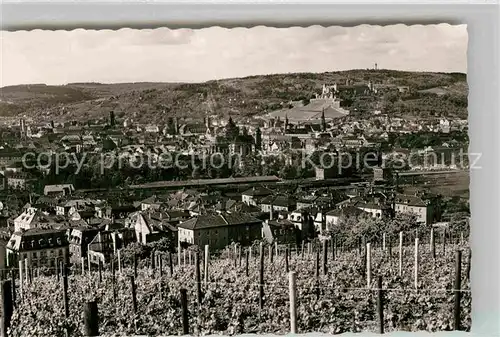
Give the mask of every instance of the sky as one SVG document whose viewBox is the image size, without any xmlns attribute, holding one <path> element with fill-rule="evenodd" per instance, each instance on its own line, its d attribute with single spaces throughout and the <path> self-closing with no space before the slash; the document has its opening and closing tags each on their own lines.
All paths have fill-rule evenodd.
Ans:
<svg viewBox="0 0 500 337">
<path fill-rule="evenodd" d="M 412 71 L 467 72 L 467 25 L 417 25 L 409 26 L 401 25 L 379 26 L 362 25 L 353 27 L 321 26 L 278 28 L 260 26 L 249 28 L 229 28 L 213 27 L 201 29 L 171 29 L 165 28 L 152 29 L 88 30 L 56 31 L 40 30 L 7 32 L 1 30 L 0 49 L 0 87 L 11 85 L 41 83 L 55 85 L 79 82 L 117 83 L 122 82 L 200 82 L 209 80 L 267 74 L 298 72 L 319 72 L 371 68 L 377 63 L 379 68 Z"/>
</svg>

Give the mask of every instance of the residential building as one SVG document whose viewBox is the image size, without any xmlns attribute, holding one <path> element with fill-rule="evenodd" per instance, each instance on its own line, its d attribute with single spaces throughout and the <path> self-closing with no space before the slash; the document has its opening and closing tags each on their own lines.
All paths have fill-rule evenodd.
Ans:
<svg viewBox="0 0 500 337">
<path fill-rule="evenodd" d="M 7 185 L 9 189 L 18 190 L 25 190 L 31 186 L 34 181 L 37 181 L 29 173 L 25 172 L 5 172 L 5 176 L 7 183 Z"/>
<path fill-rule="evenodd" d="M 18 266 L 18 261 L 27 259 L 29 265 L 35 268 L 42 267 L 54 268 L 56 263 L 63 262 L 68 262 L 69 256 L 69 245 L 65 229 L 41 229 L 37 228 L 27 230 L 17 231 L 12 235 L 7 245 L 7 257 L 8 265 L 13 267 Z"/>
<path fill-rule="evenodd" d="M 441 217 L 439 198 L 435 197 L 429 197 L 417 195 L 397 194 L 395 198 L 394 207 L 396 213 L 413 214 L 417 217 L 417 221 L 421 223 L 427 224 L 431 224 L 440 220 L 440 215 Z"/>
<path fill-rule="evenodd" d="M 94 265 L 101 263 L 104 265 L 110 263 L 112 257 L 116 254 L 118 250 L 126 246 L 130 243 L 135 242 L 135 234 L 133 229 L 123 228 L 121 229 L 114 229 L 99 231 L 88 246 L 88 259 L 90 259 L 90 263 Z"/>
<path fill-rule="evenodd" d="M 178 240 L 185 245 L 195 245 L 200 246 L 208 245 L 212 248 L 217 249 L 223 248 L 229 245 L 233 242 L 243 245 L 249 245 L 254 241 L 261 238 L 262 220 L 258 219 L 246 214 L 234 214 L 225 213 L 221 214 L 203 214 L 179 224 L 178 229 Z"/>
<path fill-rule="evenodd" d="M 301 238 L 305 238 L 308 237 L 313 236 L 316 231 L 314 219 L 316 218 L 319 213 L 317 209 L 313 208 L 306 209 L 302 209 L 293 211 L 288 213 L 287 219 L 293 223 L 294 223 L 295 227 L 299 229 L 301 234 Z"/>
<path fill-rule="evenodd" d="M 297 202 L 295 198 L 290 196 L 284 195 L 278 195 L 276 196 L 270 195 L 264 198 L 260 201 L 260 205 L 262 212 L 270 212 L 271 210 L 276 211 L 284 211 L 289 212 L 296 209 Z"/>
<path fill-rule="evenodd" d="M 344 207 L 332 210 L 326 213 L 326 230 L 335 230 L 335 226 L 338 225 L 340 220 L 344 218 L 351 217 L 358 217 L 364 215 L 368 215 L 368 213 L 355 206 L 348 205 Z"/>
<path fill-rule="evenodd" d="M 289 244 L 296 245 L 300 240 L 300 230 L 296 227 L 294 223 L 287 219 L 278 219 L 276 220 L 267 220 L 263 223 L 262 230 L 262 237 L 270 244 L 274 243 L 281 244 Z"/>
<path fill-rule="evenodd" d="M 38 227 L 38 222 L 39 218 L 43 217 L 44 214 L 38 209 L 33 207 L 27 207 L 21 214 L 14 219 L 14 231 L 17 232 L 23 230 L 27 230 L 32 229 Z"/>
<path fill-rule="evenodd" d="M 72 228 L 68 229 L 69 243 L 69 251 L 71 255 L 71 260 L 78 261 L 83 257 L 87 259 L 88 246 L 92 241 L 99 231 L 99 229 L 87 226 L 83 227 Z"/>
<path fill-rule="evenodd" d="M 254 187 L 242 193 L 242 202 L 246 203 L 248 205 L 252 205 L 256 206 L 260 204 L 260 200 L 268 196 L 273 194 L 273 191 L 263 187 Z"/>
<path fill-rule="evenodd" d="M 369 201 L 360 201 L 355 203 L 355 207 L 359 208 L 359 209 L 368 213 L 374 218 L 386 219 L 392 215 L 392 210 L 391 206 L 382 202 L 379 202 L 371 200 Z"/>
<path fill-rule="evenodd" d="M 170 238 L 172 242 L 176 242 L 178 240 L 177 236 L 178 232 L 176 225 L 182 221 L 188 219 L 189 213 L 184 211 L 154 212 L 141 212 L 137 214 L 136 221 L 134 228 L 137 241 L 143 244 L 145 244 L 165 238 Z"/>
<path fill-rule="evenodd" d="M 44 186 L 44 195 L 49 196 L 47 195 L 54 196 L 64 196 L 71 195 L 75 190 L 74 186 L 71 184 L 62 184 L 58 185 L 48 185 Z"/>
</svg>

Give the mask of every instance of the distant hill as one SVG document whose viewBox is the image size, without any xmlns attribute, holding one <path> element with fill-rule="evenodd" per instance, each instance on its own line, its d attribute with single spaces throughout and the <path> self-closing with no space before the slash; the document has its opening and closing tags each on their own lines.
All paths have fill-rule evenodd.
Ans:
<svg viewBox="0 0 500 337">
<path fill-rule="evenodd" d="M 43 84 L 7 86 L 0 89 L 0 116 L 16 116 L 22 114 L 41 120 L 54 120 L 58 121 L 95 119 L 106 118 L 111 110 L 119 118 L 129 117 L 139 122 L 161 122 L 168 116 L 200 118 L 206 113 L 228 116 L 251 116 L 275 110 L 292 100 L 301 100 L 310 98 L 320 91 L 323 84 L 345 83 L 346 79 L 356 82 L 390 83 L 400 86 L 409 86 L 415 94 L 404 97 L 382 97 L 378 100 L 359 97 L 353 98 L 347 108 L 372 109 L 382 104 L 390 113 L 441 114 L 467 117 L 467 86 L 465 74 L 452 73 L 407 72 L 387 70 L 349 70 L 351 71 L 316 73 L 299 73 L 264 75 L 219 80 L 200 83 L 127 83 L 111 84 L 89 83 L 76 83 L 60 86 L 52 86 Z"/>
</svg>

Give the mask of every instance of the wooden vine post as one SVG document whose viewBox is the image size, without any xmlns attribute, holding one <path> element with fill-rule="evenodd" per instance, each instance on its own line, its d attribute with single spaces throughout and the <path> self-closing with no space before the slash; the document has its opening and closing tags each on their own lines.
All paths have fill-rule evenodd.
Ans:
<svg viewBox="0 0 500 337">
<path fill-rule="evenodd" d="M 388 240 L 388 253 L 389 257 L 391 260 L 391 269 L 392 267 L 392 235 L 389 235 Z"/>
<path fill-rule="evenodd" d="M 86 303 L 84 310 L 84 336 L 90 336 L 95 337 L 99 335 L 98 324 L 98 307 L 96 301 L 92 301 Z"/>
<path fill-rule="evenodd" d="M 10 326 L 11 322 L 12 315 L 14 310 L 13 306 L 12 291 L 12 284 L 10 280 L 2 281 L 2 287 L 1 291 L 2 301 L 2 324 L 1 328 L 2 336 L 7 336 L 7 332 Z"/>
<path fill-rule="evenodd" d="M 169 252 L 169 261 L 170 273 L 170 277 L 173 277 L 173 259 L 172 252 Z"/>
<path fill-rule="evenodd" d="M 150 263 L 151 269 L 153 272 L 156 268 L 155 263 L 155 256 L 156 252 L 153 250 L 152 252 L 151 250 Z"/>
<path fill-rule="evenodd" d="M 160 255 L 159 253 L 158 258 L 158 264 L 159 276 L 162 277 L 163 275 L 163 255 Z"/>
<path fill-rule="evenodd" d="M 296 277 L 295 272 L 290 272 L 289 275 L 289 285 L 290 307 L 290 331 L 293 335 L 297 333 L 297 323 L 296 302 Z"/>
<path fill-rule="evenodd" d="M 287 274 L 289 271 L 289 249 L 287 246 L 285 249 L 285 267 Z"/>
<path fill-rule="evenodd" d="M 19 286 L 20 297 L 22 300 L 23 294 L 23 260 L 20 260 L 19 263 L 19 281 L 20 279 Z"/>
<path fill-rule="evenodd" d="M 11 270 L 10 275 L 11 273 L 11 277 L 12 295 L 12 299 L 13 305 L 15 308 L 16 304 L 16 282 L 15 271 L 13 270 Z"/>
<path fill-rule="evenodd" d="M 399 234 L 399 274 L 400 278 L 402 276 L 403 268 L 403 233 L 402 230 Z"/>
<path fill-rule="evenodd" d="M 100 259 L 98 262 L 98 273 L 99 281 L 101 284 L 102 280 L 102 262 Z"/>
<path fill-rule="evenodd" d="M 201 283 L 200 264 L 199 252 L 197 250 L 195 253 L 195 274 L 196 280 L 197 294 L 197 298 L 198 304 L 200 304 L 201 306 L 202 300 Z"/>
<path fill-rule="evenodd" d="M 379 332 L 380 334 L 384 334 L 384 304 L 383 300 L 384 300 L 383 296 L 382 281 L 382 276 L 378 276 L 377 283 L 377 308 L 379 328 Z"/>
<path fill-rule="evenodd" d="M 332 235 L 331 242 L 332 257 L 332 261 L 335 261 L 336 255 L 335 257 L 336 252 L 335 247 L 335 235 Z"/>
<path fill-rule="evenodd" d="M 136 288 L 135 279 L 133 275 L 131 275 L 130 277 L 129 275 L 131 286 L 132 303 L 133 307 L 133 315 L 135 330 L 137 330 L 137 307 Z"/>
<path fill-rule="evenodd" d="M 69 306 L 68 287 L 68 269 L 66 264 L 64 264 L 62 269 L 61 271 L 62 275 L 63 289 L 63 300 L 65 316 L 67 318 L 69 318 Z"/>
<path fill-rule="evenodd" d="M 370 288 L 371 286 L 371 243 L 367 243 L 366 246 L 366 271 L 367 283 L 367 287 Z"/>
<path fill-rule="evenodd" d="M 466 270 L 466 274 L 467 280 L 471 281 L 470 280 L 471 262 L 472 256 L 471 258 L 472 252 L 470 248 L 468 250 L 468 254 Z"/>
<path fill-rule="evenodd" d="M 26 257 L 24 261 L 25 269 L 25 273 L 26 283 L 29 284 L 29 277 L 30 273 L 28 260 Z"/>
<path fill-rule="evenodd" d="M 209 252 L 209 245 L 205 245 L 204 248 L 204 281 L 206 285 L 208 282 L 208 271 L 209 257 L 210 259 Z"/>
<path fill-rule="evenodd" d="M 122 274 L 122 270 L 121 255 L 121 251 L 119 248 L 117 252 L 118 264 L 118 270 L 119 274 Z"/>
<path fill-rule="evenodd" d="M 460 318 L 461 308 L 460 309 L 461 296 L 461 251 L 457 249 L 456 253 L 455 270 L 454 293 L 454 330 L 460 330 Z"/>
<path fill-rule="evenodd" d="M 188 312 L 187 291 L 185 288 L 180 289 L 181 304 L 182 310 L 182 317 L 183 335 L 189 335 L 189 331 Z"/>
<path fill-rule="evenodd" d="M 327 265 L 328 261 L 327 247 L 327 242 L 325 239 L 323 242 L 323 274 L 326 275 L 328 274 L 328 267 Z"/>
<path fill-rule="evenodd" d="M 317 249 L 315 256 L 314 264 L 315 270 L 315 274 L 314 274 L 316 279 L 320 278 L 319 277 L 320 271 L 320 261 L 319 252 Z"/>
<path fill-rule="evenodd" d="M 129 276 L 131 287 L 132 302 L 133 306 L 134 316 L 136 315 L 137 311 L 137 307 L 136 292 L 135 277 L 131 275 L 132 276 Z"/>
<path fill-rule="evenodd" d="M 250 251 L 252 250 L 248 249 L 250 250 L 246 250 L 245 261 L 245 273 L 248 278 L 249 275 L 249 267 Z"/>
<path fill-rule="evenodd" d="M 116 305 L 116 296 L 117 298 L 116 290 L 116 286 L 115 281 L 116 283 L 115 276 L 115 271 L 114 260 L 115 259 L 111 258 L 111 270 L 112 284 L 113 300 Z"/>
<path fill-rule="evenodd" d="M 179 241 L 178 240 L 177 256 L 178 262 L 178 266 L 182 265 L 181 264 L 181 250 L 182 250 L 181 246 L 181 242 Z"/>
<path fill-rule="evenodd" d="M 133 258 L 133 265 L 134 277 L 137 278 L 137 266 L 138 268 L 137 261 L 137 254 L 134 253 Z"/>
<path fill-rule="evenodd" d="M 418 289 L 418 283 L 419 263 L 419 239 L 417 236 L 415 239 L 414 264 L 414 285 L 415 289 Z"/>
<path fill-rule="evenodd" d="M 443 229 L 442 240 L 442 251 L 444 257 L 446 253 L 446 229 Z"/>
<path fill-rule="evenodd" d="M 316 293 L 316 298 L 319 299 L 320 295 L 319 281 L 320 271 L 320 251 L 318 250 L 316 250 L 315 259 L 315 275 Z"/>
<path fill-rule="evenodd" d="M 435 261 L 436 256 L 435 243 L 434 232 L 434 228 L 431 228 L 430 237 L 430 249 L 432 257 Z"/>
<path fill-rule="evenodd" d="M 260 254 L 259 283 L 259 303 L 260 309 L 263 309 L 264 291 L 264 249 L 262 241 L 260 244 Z"/>
<path fill-rule="evenodd" d="M 242 247 L 240 246 L 238 246 L 238 267 L 241 268 L 242 260 Z"/>
</svg>

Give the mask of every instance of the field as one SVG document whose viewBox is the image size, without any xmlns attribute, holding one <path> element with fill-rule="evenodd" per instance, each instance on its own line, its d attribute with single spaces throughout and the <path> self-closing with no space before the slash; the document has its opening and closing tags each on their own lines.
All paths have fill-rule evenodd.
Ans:
<svg viewBox="0 0 500 337">
<path fill-rule="evenodd" d="M 415 193 L 415 187 L 428 189 L 432 193 L 438 194 L 444 197 L 458 197 L 469 200 L 469 195 L 470 175 L 469 171 L 462 171 L 457 173 L 447 174 L 431 175 L 415 177 L 413 182 L 411 177 L 405 177 L 404 183 L 407 190 L 406 193 Z"/>
<path fill-rule="evenodd" d="M 100 281 L 98 271 L 82 273 L 80 266 L 73 266 L 69 278 L 69 318 L 64 317 L 62 284 L 53 276 L 38 276 L 25 286 L 22 301 L 18 300 L 12 319 L 12 330 L 8 336 L 63 336 L 67 327 L 70 336 L 82 336 L 83 323 L 82 314 L 85 302 L 96 300 L 98 304 L 99 330 L 100 335 L 180 335 L 183 331 L 180 288 L 187 289 L 189 333 L 198 335 L 217 334 L 265 333 L 284 334 L 290 332 L 289 285 L 283 246 L 270 260 L 268 247 L 264 247 L 264 286 L 263 309 L 259 305 L 259 249 L 254 247 L 248 261 L 248 277 L 245 250 L 237 254 L 229 248 L 219 256 L 211 256 L 208 267 L 208 279 L 205 283 L 204 266 L 201 262 L 201 281 L 202 301 L 198 305 L 194 253 L 181 253 L 181 264 L 177 265 L 177 257 L 172 259 L 173 275 L 170 275 L 170 262 L 167 254 L 162 257 L 162 270 L 149 268 L 147 259 L 140 261 L 135 281 L 137 308 L 134 314 L 130 275 L 135 274 L 130 262 L 123 262 L 121 273 L 117 270 L 114 285 L 111 270 L 103 270 Z M 288 261 L 290 271 L 296 273 L 297 333 L 316 332 L 335 333 L 368 331 L 377 332 L 377 277 L 382 276 L 384 330 L 388 332 L 396 330 L 415 331 L 436 331 L 453 329 L 455 263 L 456 249 L 462 249 L 461 300 L 460 322 L 462 330 L 469 330 L 471 325 L 471 302 L 468 272 L 470 265 L 467 242 L 448 237 L 445 247 L 436 235 L 436 259 L 432 258 L 430 246 L 423 237 L 419 249 L 417 289 L 414 277 L 414 240 L 409 234 L 403 247 L 401 276 L 399 276 L 399 256 L 398 239 L 388 240 L 384 250 L 380 243 L 373 243 L 371 250 L 371 285 L 367 287 L 364 254 L 355 249 L 337 248 L 334 261 L 332 251 L 328 251 L 327 271 L 323 270 L 323 256 L 320 248 L 291 249 Z M 320 261 L 316 270 L 316 256 Z M 116 288 L 116 300 L 112 297 Z"/>
</svg>

